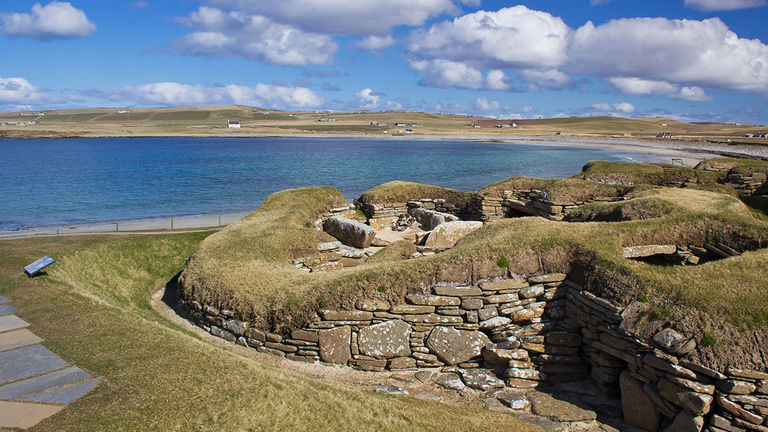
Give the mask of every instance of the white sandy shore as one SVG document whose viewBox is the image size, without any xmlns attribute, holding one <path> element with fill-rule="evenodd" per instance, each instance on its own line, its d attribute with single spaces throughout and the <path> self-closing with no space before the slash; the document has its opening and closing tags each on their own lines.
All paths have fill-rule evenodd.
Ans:
<svg viewBox="0 0 768 432">
<path fill-rule="evenodd" d="M 732 145 L 700 141 L 634 138 L 630 137 L 592 137 L 537 135 L 515 135 L 511 136 L 497 135 L 471 134 L 448 135 L 444 134 L 416 134 L 402 135 L 376 134 L 326 134 L 308 133 L 304 134 L 238 133 L 204 134 L 182 134 L 111 135 L 93 134 L 83 136 L 83 138 L 182 138 L 186 137 L 207 138 L 265 138 L 276 137 L 280 138 L 359 139 L 395 139 L 411 141 L 460 141 L 483 142 L 504 142 L 530 145 L 599 148 L 623 151 L 632 151 L 645 150 L 659 154 L 666 154 L 667 151 L 684 153 L 702 153 L 701 160 L 718 154 L 747 156 L 768 159 L 768 146 L 754 145 Z"/>
</svg>

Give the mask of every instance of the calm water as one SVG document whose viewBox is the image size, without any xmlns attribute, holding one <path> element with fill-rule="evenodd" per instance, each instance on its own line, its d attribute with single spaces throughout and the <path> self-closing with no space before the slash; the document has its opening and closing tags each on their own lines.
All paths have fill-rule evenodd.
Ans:
<svg viewBox="0 0 768 432">
<path fill-rule="evenodd" d="M 521 144 L 460 142 L 302 138 L 117 138 L 103 139 L 0 140 L 0 230 L 37 226 L 256 209 L 270 193 L 289 188 L 323 184 L 335 186 L 350 200 L 373 186 L 396 179 L 427 183 L 469 191 L 512 176 L 563 177 L 576 174 L 588 160 L 650 161 L 659 158 L 648 154 L 565 147 L 541 147 Z"/>
</svg>

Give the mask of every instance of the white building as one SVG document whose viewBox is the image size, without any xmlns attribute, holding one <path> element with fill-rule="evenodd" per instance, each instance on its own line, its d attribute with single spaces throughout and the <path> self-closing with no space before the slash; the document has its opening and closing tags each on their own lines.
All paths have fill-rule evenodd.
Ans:
<svg viewBox="0 0 768 432">
<path fill-rule="evenodd" d="M 228 128 L 236 129 L 240 129 L 241 127 L 241 125 L 239 121 L 228 121 L 227 124 Z"/>
</svg>

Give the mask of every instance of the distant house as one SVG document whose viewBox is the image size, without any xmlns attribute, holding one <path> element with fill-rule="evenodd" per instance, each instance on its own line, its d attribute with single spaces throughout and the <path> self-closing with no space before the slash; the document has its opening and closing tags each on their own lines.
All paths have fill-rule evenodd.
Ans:
<svg viewBox="0 0 768 432">
<path fill-rule="evenodd" d="M 227 121 L 227 124 L 228 128 L 236 129 L 240 129 L 241 127 L 241 125 L 239 121 Z"/>
<path fill-rule="evenodd" d="M 388 127 L 388 124 L 383 122 L 373 121 L 369 124 L 373 126 L 384 127 Z"/>
<path fill-rule="evenodd" d="M 413 129 L 407 128 L 404 130 L 405 134 L 412 134 L 414 133 Z"/>
<path fill-rule="evenodd" d="M 131 112 L 127 110 L 121 110 L 117 112 L 119 113 L 117 114 L 126 114 Z"/>
<path fill-rule="evenodd" d="M 659 138 L 671 138 L 672 136 L 673 135 L 669 132 L 661 132 L 656 136 Z"/>
<path fill-rule="evenodd" d="M 320 118 L 316 121 L 321 122 L 336 122 L 336 118 Z"/>
</svg>

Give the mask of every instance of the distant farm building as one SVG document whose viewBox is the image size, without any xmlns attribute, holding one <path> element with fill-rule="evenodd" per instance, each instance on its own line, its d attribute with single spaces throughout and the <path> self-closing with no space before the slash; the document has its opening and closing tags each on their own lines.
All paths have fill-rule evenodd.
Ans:
<svg viewBox="0 0 768 432">
<path fill-rule="evenodd" d="M 373 121 L 369 123 L 371 124 L 369 125 L 380 127 L 388 127 L 388 124 L 384 122 Z"/>
<path fill-rule="evenodd" d="M 316 121 L 321 122 L 336 122 L 336 118 L 320 118 Z"/>
<path fill-rule="evenodd" d="M 228 121 L 227 124 L 228 128 L 235 129 L 240 129 L 241 127 L 241 125 L 239 121 Z"/>
<path fill-rule="evenodd" d="M 486 119 L 479 119 L 474 121 L 472 125 L 473 127 L 484 128 L 489 128 L 493 127 L 500 128 L 519 128 L 523 123 L 528 122 L 532 122 L 531 120 L 527 121 L 523 120 L 508 120 Z"/>
<path fill-rule="evenodd" d="M 672 138 L 672 134 L 669 132 L 661 132 L 656 136 L 659 138 Z"/>
</svg>

